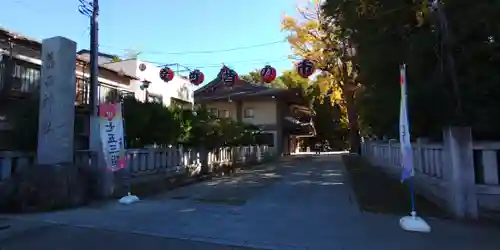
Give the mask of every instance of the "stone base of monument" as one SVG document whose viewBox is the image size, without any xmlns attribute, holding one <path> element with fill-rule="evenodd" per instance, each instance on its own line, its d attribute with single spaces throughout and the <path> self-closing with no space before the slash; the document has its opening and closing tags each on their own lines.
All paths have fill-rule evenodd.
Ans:
<svg viewBox="0 0 500 250">
<path fill-rule="evenodd" d="M 139 198 L 137 196 L 133 195 L 129 192 L 127 195 L 119 199 L 119 203 L 121 204 L 125 204 L 126 205 L 134 203 L 139 201 Z"/>
</svg>

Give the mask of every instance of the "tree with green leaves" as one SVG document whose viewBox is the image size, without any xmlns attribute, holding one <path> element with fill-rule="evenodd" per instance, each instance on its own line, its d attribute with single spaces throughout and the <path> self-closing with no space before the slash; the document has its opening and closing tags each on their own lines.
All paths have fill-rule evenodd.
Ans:
<svg viewBox="0 0 500 250">
<path fill-rule="evenodd" d="M 336 101 L 341 99 L 340 92 L 330 92 L 329 94 L 327 89 L 329 85 L 329 77 L 325 74 L 319 74 L 313 79 L 304 78 L 298 74 L 296 70 L 292 69 L 293 70 L 285 70 L 279 77 L 285 86 L 290 89 L 299 89 L 302 91 L 303 97 L 307 99 L 310 107 L 314 112 L 313 120 L 317 134 L 316 138 L 305 141 L 307 146 L 313 146 L 316 141 L 328 141 L 331 146 L 342 151 L 347 148 L 346 144 L 348 132 L 347 120 L 345 118 L 345 109 Z"/>
<path fill-rule="evenodd" d="M 298 74 L 296 70 L 286 70 L 278 77 L 283 83 L 286 87 L 290 89 L 293 88 L 298 88 L 303 89 L 306 93 L 310 86 L 311 81 L 302 77 Z"/>
<path fill-rule="evenodd" d="M 251 83 L 261 83 L 261 79 L 259 70 L 257 69 L 253 71 L 251 71 L 247 74 L 241 75 L 240 77 L 241 79 Z"/>
<path fill-rule="evenodd" d="M 500 32 L 496 27 L 499 20 L 500 3 L 492 1 L 473 2 L 464 0 L 438 1 L 439 10 L 429 5 L 429 1 L 365 0 L 342 1 L 338 0 L 327 0 L 323 9 L 337 24 L 342 30 L 351 32 L 350 41 L 355 45 L 357 53 L 352 60 L 360 67 L 358 79 L 362 84 L 356 98 L 362 128 L 364 133 L 381 136 L 385 135 L 396 137 L 398 132 L 399 98 L 399 65 L 403 63 L 407 64 L 407 78 L 409 110 L 412 133 L 415 137 L 427 137 L 439 139 L 443 127 L 451 125 L 471 126 L 476 139 L 491 139 L 500 138 L 500 134 L 496 129 L 500 124 L 500 119 L 496 114 L 496 108 L 500 103 L 496 97 L 500 90 L 497 83 L 500 75 L 495 68 L 500 58 L 498 37 Z"/>
<path fill-rule="evenodd" d="M 319 93 L 318 98 L 321 99 L 328 95 L 332 103 L 336 103 L 345 107 L 349 125 L 349 141 L 351 152 L 359 152 L 360 146 L 358 119 L 355 102 L 355 96 L 359 83 L 356 79 L 356 71 L 351 59 L 351 50 L 349 49 L 351 45 L 348 34 L 343 31 L 337 24 L 335 19 L 325 14 L 321 8 L 321 1 L 315 0 L 297 8 L 297 12 L 298 16 L 285 16 L 282 22 L 282 29 L 289 32 L 288 40 L 295 54 L 300 57 L 308 59 L 314 62 L 317 69 L 321 70 L 319 80 L 315 81 L 318 86 Z"/>
<path fill-rule="evenodd" d="M 223 118 L 219 118 L 215 116 L 202 107 L 193 110 L 176 107 L 166 107 L 159 103 L 148 102 L 144 103 L 137 100 L 133 97 L 127 97 L 123 99 L 124 111 L 125 131 L 128 147 L 135 148 L 139 148 L 149 145 L 171 145 L 182 144 L 188 147 L 212 149 L 223 146 L 234 146 L 254 144 L 253 134 L 258 132 L 258 128 L 252 125 Z"/>
</svg>

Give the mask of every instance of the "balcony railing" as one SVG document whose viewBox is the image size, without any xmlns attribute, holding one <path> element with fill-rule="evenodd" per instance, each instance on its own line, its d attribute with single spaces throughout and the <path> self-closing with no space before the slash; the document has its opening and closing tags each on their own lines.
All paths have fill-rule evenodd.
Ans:
<svg viewBox="0 0 500 250">
<path fill-rule="evenodd" d="M 3 89 L 7 81 L 10 81 L 11 89 L 17 91 L 25 93 L 30 93 L 38 88 L 40 81 L 41 73 L 38 65 L 31 64 L 20 60 L 15 60 L 13 65 L 11 69 L 8 69 L 6 62 L 6 58 L 0 62 L 0 89 Z M 12 77 L 7 77 L 10 75 Z M 10 73 L 6 71 L 10 71 Z"/>
<path fill-rule="evenodd" d="M 129 91 L 119 90 L 111 86 L 101 83 L 98 87 L 99 103 L 107 102 L 109 100 L 123 97 L 131 95 L 134 95 L 134 93 Z M 90 84 L 88 79 L 77 78 L 77 82 L 76 85 L 77 89 L 76 102 L 77 105 L 83 105 L 90 104 Z"/>
</svg>

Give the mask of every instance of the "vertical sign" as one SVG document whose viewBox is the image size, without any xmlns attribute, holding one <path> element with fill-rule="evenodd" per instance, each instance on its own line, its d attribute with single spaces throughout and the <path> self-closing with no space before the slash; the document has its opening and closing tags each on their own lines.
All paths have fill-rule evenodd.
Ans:
<svg viewBox="0 0 500 250">
<path fill-rule="evenodd" d="M 122 115 L 122 108 L 120 103 L 104 103 L 99 105 L 100 134 L 101 134 L 102 146 L 106 167 L 112 171 L 115 171 L 126 167 L 126 157 L 124 143 L 124 129 Z"/>
<path fill-rule="evenodd" d="M 51 164 L 68 163 L 73 162 L 74 146 L 74 125 L 75 109 L 74 105 L 76 97 L 75 71 L 76 65 L 76 43 L 64 37 L 53 37 L 42 41 L 42 64 L 40 90 L 39 113 L 38 131 L 37 164 Z"/>
<path fill-rule="evenodd" d="M 402 65 L 400 69 L 401 100 L 400 105 L 400 123 L 399 121 L 400 129 L 400 136 L 401 158 L 401 162 L 403 170 L 401 177 L 401 182 L 413 176 L 414 175 L 413 162 L 413 151 L 410 139 L 410 134 L 408 112 L 407 104 L 406 79 L 406 66 Z"/>
</svg>

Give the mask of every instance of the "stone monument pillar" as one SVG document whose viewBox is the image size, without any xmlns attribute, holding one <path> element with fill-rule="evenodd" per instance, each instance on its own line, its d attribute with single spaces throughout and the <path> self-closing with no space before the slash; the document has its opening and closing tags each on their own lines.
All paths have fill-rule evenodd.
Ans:
<svg viewBox="0 0 500 250">
<path fill-rule="evenodd" d="M 42 45 L 42 64 L 40 88 L 39 122 L 38 127 L 38 142 L 36 164 L 51 164 L 72 163 L 74 152 L 74 129 L 76 86 L 75 72 L 76 64 L 76 42 L 63 37 L 54 37 L 43 40 Z"/>
<path fill-rule="evenodd" d="M 445 157 L 444 162 L 446 167 L 443 174 L 447 183 L 448 195 L 448 204 L 455 216 L 462 218 L 478 218 L 478 206 L 475 179 L 473 151 L 471 127 L 450 127 L 443 130 L 443 136 Z"/>
</svg>

